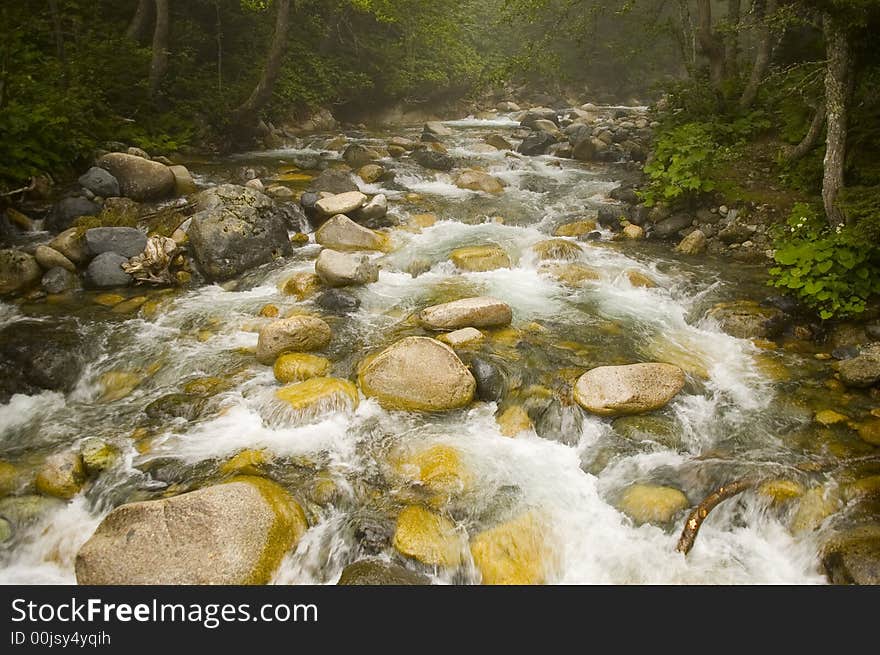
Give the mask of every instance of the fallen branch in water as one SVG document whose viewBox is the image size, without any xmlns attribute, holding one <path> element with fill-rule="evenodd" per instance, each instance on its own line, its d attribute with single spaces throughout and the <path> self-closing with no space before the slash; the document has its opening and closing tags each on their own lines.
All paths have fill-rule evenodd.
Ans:
<svg viewBox="0 0 880 655">
<path fill-rule="evenodd" d="M 744 478 L 718 488 L 718 489 L 703 500 L 691 513 L 686 522 L 677 545 L 677 551 L 687 555 L 693 547 L 695 541 L 702 524 L 714 508 L 722 502 L 756 486 L 757 480 L 749 478 Z"/>
<path fill-rule="evenodd" d="M 0 197 L 7 197 L 32 191 L 36 188 L 36 178 L 31 176 L 29 185 L 17 189 L 2 193 L 0 193 Z"/>
</svg>

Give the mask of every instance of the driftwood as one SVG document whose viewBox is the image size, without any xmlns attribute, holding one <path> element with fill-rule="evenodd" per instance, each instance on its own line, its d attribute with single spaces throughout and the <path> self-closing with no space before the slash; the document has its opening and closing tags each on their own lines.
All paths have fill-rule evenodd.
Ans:
<svg viewBox="0 0 880 655">
<path fill-rule="evenodd" d="M 757 480 L 749 478 L 744 478 L 720 487 L 706 498 L 692 511 L 687 520 L 678 542 L 676 550 L 686 555 L 691 551 L 702 524 L 714 508 L 722 502 L 756 486 Z"/>
<path fill-rule="evenodd" d="M 35 177 L 31 177 L 29 184 L 27 186 L 17 189 L 2 193 L 0 193 L 0 197 L 8 197 L 29 192 L 35 190 L 37 181 Z"/>
<path fill-rule="evenodd" d="M 147 283 L 163 285 L 175 283 L 175 279 L 169 268 L 174 256 L 178 251 L 177 243 L 173 239 L 159 236 L 153 236 L 148 239 L 147 244 L 143 253 L 132 258 L 122 265 L 123 270 L 133 276 L 138 283 Z"/>
</svg>

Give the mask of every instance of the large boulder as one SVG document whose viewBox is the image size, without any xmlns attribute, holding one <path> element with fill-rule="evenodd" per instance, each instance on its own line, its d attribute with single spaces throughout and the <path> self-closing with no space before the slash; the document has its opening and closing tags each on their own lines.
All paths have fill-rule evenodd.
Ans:
<svg viewBox="0 0 880 655">
<path fill-rule="evenodd" d="M 147 244 L 147 238 L 145 234 L 136 228 L 128 227 L 99 227 L 86 230 L 84 236 L 84 241 L 87 252 L 92 256 L 96 256 L 106 252 L 114 252 L 129 258 L 134 257 L 142 253 Z"/>
<path fill-rule="evenodd" d="M 105 252 L 92 259 L 87 269 L 85 278 L 89 287 L 100 289 L 127 286 L 132 282 L 133 278 L 121 266 L 128 263 L 129 258 L 114 252 Z"/>
<path fill-rule="evenodd" d="M 118 197 L 120 194 L 120 187 L 116 178 L 105 169 L 96 166 L 91 168 L 78 179 L 78 183 L 84 188 L 98 196 L 105 198 L 112 197 Z"/>
<path fill-rule="evenodd" d="M 690 506 L 688 499 L 681 490 L 669 487 L 645 484 L 633 484 L 623 492 L 617 506 L 637 524 L 650 523 L 664 525 L 670 524 L 676 515 Z"/>
<path fill-rule="evenodd" d="M 39 282 L 43 274 L 43 270 L 33 255 L 17 250 L 0 250 L 0 295 L 3 295 L 25 290 Z"/>
<path fill-rule="evenodd" d="M 504 183 L 497 178 L 484 172 L 475 170 L 468 170 L 461 173 L 456 180 L 456 184 L 459 188 L 493 194 L 501 194 L 504 190 Z"/>
<path fill-rule="evenodd" d="M 190 242 L 196 258 L 205 275 L 212 280 L 226 280 L 254 267 L 264 264 L 279 256 L 290 255 L 292 249 L 288 236 L 288 224 L 291 214 L 270 198 L 256 190 L 234 185 L 226 184 L 203 191 L 196 196 L 196 204 L 200 211 L 193 216 L 188 231 Z"/>
<path fill-rule="evenodd" d="M 351 144 L 345 150 L 342 157 L 347 164 L 354 169 L 360 168 L 376 160 L 380 159 L 380 154 L 375 150 L 359 144 Z"/>
<path fill-rule="evenodd" d="M 95 216 L 101 211 L 101 207 L 92 201 L 82 197 L 68 197 L 58 202 L 53 208 L 46 220 L 46 227 L 53 232 L 61 232 L 70 228 L 72 223 L 78 218 L 84 216 Z"/>
<path fill-rule="evenodd" d="M 378 194 L 352 214 L 352 218 L 361 223 L 372 225 L 378 224 L 388 213 L 388 204 L 387 197 L 383 194 Z"/>
<path fill-rule="evenodd" d="M 509 325 L 512 319 L 512 311 L 509 305 L 492 297 L 474 297 L 451 302 L 426 308 L 418 315 L 418 323 L 429 330 L 454 330 L 466 327 L 499 327 Z"/>
<path fill-rule="evenodd" d="M 527 111 L 521 120 L 520 126 L 525 128 L 534 129 L 537 121 L 546 120 L 558 125 L 559 118 L 556 110 L 546 107 L 536 107 Z"/>
<path fill-rule="evenodd" d="M 52 323 L 25 321 L 12 324 L 0 330 L 0 403 L 6 402 L 15 393 L 32 394 L 44 390 L 67 392 L 74 388 L 84 367 L 86 346 L 76 329 L 64 323 Z"/>
<path fill-rule="evenodd" d="M 472 272 L 482 272 L 511 267 L 511 260 L 506 251 L 498 246 L 487 245 L 483 246 L 473 246 L 458 248 L 450 252 L 450 259 L 460 269 Z"/>
<path fill-rule="evenodd" d="M 339 287 L 372 283 L 378 281 L 378 266 L 368 256 L 341 252 L 325 248 L 320 254 L 315 265 L 315 270 L 320 279 L 330 287 Z"/>
<path fill-rule="evenodd" d="M 354 191 L 335 195 L 319 200 L 315 206 L 316 210 L 325 216 L 333 216 L 341 214 L 346 215 L 360 209 L 367 201 L 367 196 L 358 191 Z"/>
<path fill-rule="evenodd" d="M 582 375 L 575 385 L 574 394 L 575 401 L 589 412 L 604 416 L 616 416 L 649 412 L 663 407 L 681 391 L 685 384 L 685 373 L 677 366 L 661 363 L 645 363 L 623 366 L 607 366 L 595 368 Z"/>
<path fill-rule="evenodd" d="M 326 221 L 315 233 L 316 242 L 328 248 L 341 251 L 374 250 L 382 250 L 386 244 L 386 240 L 381 234 L 359 225 L 344 215 L 338 214 Z"/>
<path fill-rule="evenodd" d="M 360 388 L 367 397 L 375 397 L 385 408 L 415 411 L 441 411 L 462 408 L 473 400 L 476 384 L 475 379 L 451 348 L 433 339 L 425 337 L 408 337 L 396 343 L 377 355 L 362 362 L 359 372 Z"/>
<path fill-rule="evenodd" d="M 785 314 L 776 308 L 762 306 L 753 301 L 744 300 L 717 304 L 707 312 L 707 318 L 715 321 L 724 332 L 738 338 L 749 339 L 762 339 L 771 338 L 780 333 L 784 326 Z"/>
<path fill-rule="evenodd" d="M 332 334 L 330 328 L 327 323 L 317 317 L 305 316 L 296 316 L 271 322 L 260 331 L 256 354 L 258 361 L 268 365 L 273 363 L 278 356 L 286 352 L 307 352 L 325 349 L 330 342 Z"/>
<path fill-rule="evenodd" d="M 677 213 L 655 224 L 653 228 L 653 235 L 658 238 L 665 239 L 670 239 L 676 237 L 684 230 L 693 224 L 693 216 L 686 213 Z"/>
<path fill-rule="evenodd" d="M 268 583 L 287 551 L 296 543 L 308 527 L 301 507 L 279 486 L 269 481 L 253 478 L 244 478 L 233 482 L 205 488 L 170 498 L 122 505 L 111 512 L 77 554 L 75 568 L 78 583 L 92 585 L 190 584 L 194 585 L 217 584 L 235 585 Z"/>
<path fill-rule="evenodd" d="M 450 171 L 455 165 L 455 160 L 448 154 L 426 149 L 414 151 L 411 156 L 420 166 L 430 169 L 444 171 Z"/>
<path fill-rule="evenodd" d="M 122 195 L 138 202 L 144 202 L 161 200 L 173 195 L 175 190 L 175 177 L 172 171 L 166 165 L 137 156 L 123 153 L 108 153 L 98 160 L 97 165 L 106 170 L 119 182 L 120 191 Z"/>
<path fill-rule="evenodd" d="M 873 343 L 862 348 L 857 356 L 840 362 L 837 366 L 842 382 L 849 387 L 860 388 L 870 387 L 880 381 L 880 343 Z"/>
</svg>

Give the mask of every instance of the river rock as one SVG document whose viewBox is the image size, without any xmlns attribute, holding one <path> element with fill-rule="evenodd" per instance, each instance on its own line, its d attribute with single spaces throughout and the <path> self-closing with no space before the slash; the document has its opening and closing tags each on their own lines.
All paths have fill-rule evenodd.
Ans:
<svg viewBox="0 0 880 655">
<path fill-rule="evenodd" d="M 437 121 L 426 122 L 423 128 L 423 132 L 441 137 L 450 136 L 453 134 L 453 130 L 442 123 Z"/>
<path fill-rule="evenodd" d="M 455 165 L 455 160 L 450 155 L 432 150 L 426 149 L 412 151 L 411 158 L 424 168 L 443 171 L 449 171 L 453 169 Z"/>
<path fill-rule="evenodd" d="M 580 237 L 590 233 L 597 229 L 597 222 L 592 220 L 579 220 L 557 226 L 553 234 L 556 237 Z"/>
<path fill-rule="evenodd" d="M 574 242 L 563 239 L 551 239 L 535 244 L 532 248 L 539 260 L 543 261 L 550 260 L 575 261 L 579 260 L 583 253 L 581 246 Z"/>
<path fill-rule="evenodd" d="M 351 144 L 344 151 L 342 157 L 345 162 L 353 169 L 358 169 L 367 165 L 376 160 L 380 159 L 380 154 L 374 150 L 360 144 Z"/>
<path fill-rule="evenodd" d="M 450 347 L 436 340 L 424 337 L 408 337 L 396 343 L 377 355 L 362 362 L 359 372 L 360 387 L 366 396 L 376 398 L 385 408 L 419 411 L 441 411 L 460 408 L 469 404 L 473 400 L 476 384 L 474 377 Z"/>
<path fill-rule="evenodd" d="M 418 322 L 422 327 L 432 330 L 454 330 L 467 327 L 479 328 L 484 327 L 502 327 L 510 324 L 512 320 L 512 311 L 509 305 L 492 297 L 474 297 L 460 300 L 429 307 L 421 311 L 418 316 Z"/>
<path fill-rule="evenodd" d="M 823 547 L 821 554 L 822 564 L 832 585 L 880 585 L 880 528 L 875 525 L 858 525 L 833 536 Z"/>
<path fill-rule="evenodd" d="M 490 145 L 499 150 L 513 150 L 513 145 L 506 139 L 502 136 L 497 134 L 493 134 L 485 138 L 485 142 Z"/>
<path fill-rule="evenodd" d="M 586 265 L 575 262 L 568 263 L 545 263 L 540 266 L 539 271 L 550 275 L 563 284 L 573 287 L 583 287 L 586 283 L 596 281 L 601 279 L 601 273 L 596 269 Z"/>
<path fill-rule="evenodd" d="M 455 567 L 460 564 L 464 543 L 462 536 L 456 529 L 454 524 L 448 518 L 419 506 L 413 505 L 405 508 L 399 515 L 392 545 L 401 553 L 430 566 Z"/>
<path fill-rule="evenodd" d="M 546 154 L 547 150 L 557 141 L 554 137 L 548 133 L 539 131 L 534 133 L 523 139 L 517 150 L 521 154 L 529 156 L 536 156 Z"/>
<path fill-rule="evenodd" d="M 661 408 L 673 399 L 685 386 L 685 373 L 677 366 L 660 363 L 646 363 L 623 366 L 605 366 L 592 369 L 580 377 L 574 389 L 574 397 L 578 404 L 592 413 L 604 416 L 615 416 L 648 412 Z"/>
<path fill-rule="evenodd" d="M 314 266 L 317 274 L 326 285 L 333 287 L 339 287 L 372 283 L 378 281 L 378 266 L 368 256 L 341 252 L 325 248 L 320 254 Z"/>
<path fill-rule="evenodd" d="M 521 127 L 532 129 L 534 128 L 537 121 L 542 120 L 546 120 L 558 125 L 559 118 L 556 110 L 548 107 L 535 107 L 527 111 L 521 120 Z"/>
<path fill-rule="evenodd" d="M 37 474 L 35 484 L 37 491 L 42 494 L 67 500 L 73 498 L 81 489 L 85 480 L 85 471 L 82 459 L 79 453 L 71 452 L 53 454 L 47 458 Z"/>
<path fill-rule="evenodd" d="M 80 453 L 85 470 L 88 475 L 97 475 L 111 467 L 118 459 L 120 455 L 119 451 L 111 444 L 97 437 L 88 437 L 83 443 L 80 449 Z"/>
<path fill-rule="evenodd" d="M 286 352 L 306 352 L 322 350 L 329 345 L 332 335 L 330 327 L 321 319 L 308 316 L 296 316 L 273 321 L 260 330 L 256 354 L 257 360 L 263 364 L 272 364 L 279 355 Z"/>
<path fill-rule="evenodd" d="M 456 184 L 459 188 L 493 194 L 501 194 L 504 190 L 504 183 L 497 178 L 482 171 L 468 170 L 460 174 L 456 180 Z"/>
<path fill-rule="evenodd" d="M 344 215 L 339 214 L 334 216 L 322 224 L 315 234 L 316 242 L 330 249 L 341 251 L 374 250 L 382 250 L 386 244 L 386 239 L 380 234 L 359 225 Z"/>
<path fill-rule="evenodd" d="M 84 242 L 87 253 L 93 256 L 108 252 L 113 252 L 128 258 L 142 254 L 147 244 L 147 236 L 138 229 L 130 227 L 98 227 L 86 230 L 84 234 Z"/>
<path fill-rule="evenodd" d="M 34 252 L 34 256 L 39 265 L 45 270 L 49 270 L 53 268 L 60 267 L 71 272 L 76 272 L 76 265 L 61 253 L 50 246 L 44 245 L 38 245 Z"/>
<path fill-rule="evenodd" d="M 318 295 L 314 302 L 317 306 L 326 312 L 335 315 L 339 315 L 353 313 L 359 309 L 361 302 L 357 297 L 341 289 L 329 289 Z"/>
<path fill-rule="evenodd" d="M 483 341 L 485 337 L 482 332 L 474 328 L 466 327 L 437 337 L 438 340 L 454 348 L 460 348 L 475 345 Z"/>
<path fill-rule="evenodd" d="M 547 133 L 553 136 L 558 141 L 562 136 L 562 134 L 555 122 L 547 119 L 537 119 L 532 123 L 531 128 L 538 131 Z"/>
<path fill-rule="evenodd" d="M 6 249 L 0 251 L 0 295 L 23 291 L 38 283 L 42 277 L 43 270 L 34 256 L 19 250 Z"/>
<path fill-rule="evenodd" d="M 75 274 L 64 268 L 57 266 L 48 270 L 43 276 L 41 280 L 41 286 L 48 294 L 59 294 L 75 287 L 78 278 Z"/>
<path fill-rule="evenodd" d="M 486 245 L 457 248 L 450 253 L 450 259 L 460 269 L 472 272 L 482 272 L 511 267 L 511 261 L 506 251 L 497 246 Z"/>
<path fill-rule="evenodd" d="M 761 306 L 757 302 L 744 300 L 717 304 L 707 312 L 707 318 L 716 321 L 722 330 L 734 337 L 746 339 L 766 339 L 771 338 L 779 334 L 784 326 L 785 315 L 779 310 L 774 308 Z"/>
<path fill-rule="evenodd" d="M 75 264 L 83 264 L 88 258 L 82 236 L 82 231 L 76 228 L 69 228 L 56 236 L 48 245 L 59 252 L 69 260 Z"/>
<path fill-rule="evenodd" d="M 283 384 L 302 381 L 312 378 L 325 376 L 330 371 L 331 365 L 330 361 L 322 357 L 304 353 L 284 353 L 277 358 L 273 366 L 273 372 L 277 381 Z"/>
<path fill-rule="evenodd" d="M 46 220 L 46 227 L 50 230 L 56 232 L 67 230 L 76 219 L 83 216 L 94 216 L 100 213 L 101 207 L 94 202 L 86 198 L 80 197 L 69 197 L 62 200 L 55 205 Z"/>
<path fill-rule="evenodd" d="M 209 280 L 223 281 L 270 261 L 275 257 L 290 255 L 292 249 L 288 236 L 289 221 L 299 219 L 290 211 L 283 209 L 269 197 L 255 190 L 235 185 L 225 184 L 200 192 L 196 197 L 196 205 L 200 211 L 193 216 L 187 233 L 197 261 Z"/>
<path fill-rule="evenodd" d="M 522 432 L 528 431 L 533 429 L 533 425 L 529 416 L 525 409 L 519 405 L 512 405 L 506 409 L 496 417 L 500 432 L 503 436 L 514 437 Z"/>
<path fill-rule="evenodd" d="M 663 239 L 667 239 L 675 237 L 682 231 L 689 227 L 693 224 L 693 218 L 690 214 L 680 213 L 671 216 L 657 223 L 653 229 L 653 235 L 658 238 Z"/>
<path fill-rule="evenodd" d="M 644 238 L 645 230 L 641 227 L 637 225 L 630 223 L 623 229 L 622 234 L 625 239 L 632 240 L 638 240 Z"/>
<path fill-rule="evenodd" d="M 358 191 L 329 196 L 318 201 L 315 206 L 318 212 L 325 216 L 334 216 L 340 214 L 348 214 L 356 211 L 362 207 L 367 201 L 367 196 Z"/>
<path fill-rule="evenodd" d="M 539 437 L 573 447 L 579 443 L 583 430 L 583 412 L 575 403 L 565 402 L 555 396 L 543 409 L 539 407 L 535 412 L 535 431 Z"/>
<path fill-rule="evenodd" d="M 197 192 L 198 188 L 189 170 L 184 165 L 170 165 L 168 168 L 174 177 L 175 189 L 174 191 L 176 196 L 186 196 Z"/>
<path fill-rule="evenodd" d="M 93 259 L 88 266 L 86 273 L 86 283 L 93 288 L 109 288 L 127 286 L 132 282 L 132 277 L 122 269 L 122 264 L 127 264 L 129 258 L 113 252 L 104 252 Z"/>
<path fill-rule="evenodd" d="M 384 168 L 380 165 L 374 164 L 368 164 L 359 168 L 357 174 L 365 183 L 370 184 L 377 182 L 382 179 L 386 172 Z"/>
<path fill-rule="evenodd" d="M 337 585 L 358 586 L 394 586 L 431 585 L 430 579 L 423 575 L 409 570 L 399 565 L 379 559 L 372 558 L 357 561 L 347 566 L 343 570 Z"/>
<path fill-rule="evenodd" d="M 309 184 L 308 190 L 314 192 L 325 192 L 333 194 L 343 194 L 353 192 L 358 192 L 358 186 L 350 172 L 334 169 L 328 169 L 323 171 L 315 178 Z"/>
<path fill-rule="evenodd" d="M 205 397 L 193 394 L 183 393 L 172 393 L 164 395 L 148 404 L 144 409 L 145 414 L 150 418 L 156 420 L 163 420 L 183 419 L 187 421 L 195 421 L 201 416 L 206 404 Z"/>
<path fill-rule="evenodd" d="M 665 525 L 671 523 L 676 514 L 688 508 L 690 504 L 684 493 L 680 490 L 668 487 L 644 484 L 633 484 L 624 491 L 618 503 L 618 508 L 627 515 L 638 525 L 649 523 Z"/>
<path fill-rule="evenodd" d="M 475 398 L 485 402 L 501 402 L 507 393 L 508 385 L 506 375 L 496 364 L 486 359 L 475 357 L 470 361 L 470 369 L 476 381 Z"/>
<path fill-rule="evenodd" d="M 686 255 L 698 255 L 705 251 L 707 244 L 707 238 L 705 234 L 702 230 L 697 229 L 692 232 L 683 239 L 676 248 L 676 251 Z"/>
<path fill-rule="evenodd" d="M 537 585 L 546 583 L 551 564 L 549 550 L 545 540 L 546 530 L 535 516 L 529 513 L 480 533 L 473 537 L 470 543 L 470 549 L 474 563 L 481 576 L 481 582 L 485 585 Z"/>
<path fill-rule="evenodd" d="M 97 196 L 105 198 L 120 196 L 120 186 L 116 178 L 106 170 L 100 167 L 94 166 L 78 178 L 78 183 L 84 188 L 90 191 Z"/>
<path fill-rule="evenodd" d="M 360 223 L 371 224 L 385 217 L 388 212 L 388 206 L 387 197 L 383 194 L 378 194 L 359 209 L 352 214 L 353 218 Z"/>
<path fill-rule="evenodd" d="M 122 505 L 111 512 L 77 554 L 75 568 L 78 583 L 91 585 L 126 584 L 204 585 L 209 584 L 243 585 L 268 583 L 285 554 L 308 528 L 302 509 L 280 486 L 262 479 L 247 478 L 163 499 Z"/>
<path fill-rule="evenodd" d="M 849 387 L 860 388 L 870 387 L 880 381 L 880 343 L 873 343 L 861 349 L 856 357 L 844 360 L 837 364 L 837 368 L 843 383 Z"/>
<path fill-rule="evenodd" d="M 175 186 L 175 176 L 169 168 L 163 164 L 140 157 L 122 153 L 108 153 L 98 160 L 97 165 L 112 174 L 118 181 L 122 195 L 138 202 L 158 201 L 174 195 Z"/>
<path fill-rule="evenodd" d="M 45 389 L 67 393 L 74 388 L 83 369 L 87 350 L 86 345 L 74 326 L 63 323 L 53 323 L 22 321 L 8 326 L 0 331 L 0 403 L 6 403 L 11 395 L 16 393 L 31 394 Z"/>
<path fill-rule="evenodd" d="M 291 384 L 278 390 L 275 395 L 277 399 L 284 402 L 295 411 L 302 413 L 311 413 L 320 414 L 327 411 L 344 411 L 356 409 L 359 403 L 359 394 L 356 386 L 349 381 L 336 378 L 324 377 L 314 377 L 301 382 Z"/>
</svg>

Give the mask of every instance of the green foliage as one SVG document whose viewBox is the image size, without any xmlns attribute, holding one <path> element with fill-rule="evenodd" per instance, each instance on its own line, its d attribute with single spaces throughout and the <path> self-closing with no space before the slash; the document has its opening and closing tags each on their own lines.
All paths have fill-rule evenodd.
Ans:
<svg viewBox="0 0 880 655">
<path fill-rule="evenodd" d="M 711 191 L 715 188 L 715 183 L 708 177 L 716 154 L 716 146 L 711 125 L 694 122 L 675 127 L 662 133 L 657 139 L 653 157 L 644 169 L 650 180 L 650 185 L 644 193 L 644 198 L 647 204 L 652 205 L 659 201 L 674 202 L 687 197 Z"/>
<path fill-rule="evenodd" d="M 820 211 L 810 205 L 800 203 L 795 206 L 785 227 L 780 229 L 776 236 L 775 267 L 771 268 L 771 284 L 792 294 L 817 311 L 822 319 L 841 318 L 857 315 L 863 312 L 870 297 L 880 292 L 880 251 L 877 244 L 877 237 L 880 232 L 880 213 L 867 214 L 864 220 L 856 224 L 829 226 L 820 216 Z M 861 204 L 862 212 L 867 208 Z"/>
</svg>

